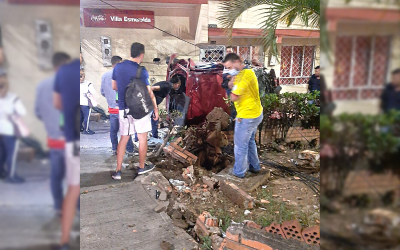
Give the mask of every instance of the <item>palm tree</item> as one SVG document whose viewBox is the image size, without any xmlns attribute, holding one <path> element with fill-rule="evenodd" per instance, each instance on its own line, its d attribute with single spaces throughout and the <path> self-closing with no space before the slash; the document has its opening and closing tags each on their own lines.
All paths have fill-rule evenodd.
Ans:
<svg viewBox="0 0 400 250">
<path fill-rule="evenodd" d="M 261 41 L 265 51 L 269 51 L 269 54 L 277 56 L 278 54 L 276 43 L 276 37 L 275 32 L 279 23 L 286 24 L 288 27 L 292 25 L 295 20 L 300 21 L 304 26 L 312 28 L 320 28 L 320 0 L 224 0 L 221 4 L 217 19 L 226 30 L 228 33 L 228 37 L 231 38 L 233 26 L 236 20 L 247 10 L 254 7 L 264 5 L 265 7 L 261 9 L 260 13 L 253 18 L 258 18 L 260 21 L 259 25 L 263 31 L 263 35 Z"/>
</svg>

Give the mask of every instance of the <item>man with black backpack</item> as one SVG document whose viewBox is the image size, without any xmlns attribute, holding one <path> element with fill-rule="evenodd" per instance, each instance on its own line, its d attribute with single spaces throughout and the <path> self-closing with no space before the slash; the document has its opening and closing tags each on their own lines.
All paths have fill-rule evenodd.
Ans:
<svg viewBox="0 0 400 250">
<path fill-rule="evenodd" d="M 120 126 L 119 130 L 121 138 L 117 148 L 117 169 L 112 175 L 113 179 L 121 180 L 121 169 L 127 143 L 130 139 L 130 135 L 137 133 L 139 141 L 139 164 L 138 175 L 143 174 L 152 170 L 154 165 L 145 165 L 145 160 L 147 153 L 147 134 L 152 130 L 151 117 L 157 121 L 159 117 L 156 99 L 150 86 L 149 79 L 149 75 L 146 69 L 139 65 L 143 60 L 145 51 L 144 45 L 139 43 L 133 43 L 131 46 L 131 57 L 115 66 L 112 77 L 112 83 L 113 89 L 118 91 L 119 118 Z"/>
</svg>

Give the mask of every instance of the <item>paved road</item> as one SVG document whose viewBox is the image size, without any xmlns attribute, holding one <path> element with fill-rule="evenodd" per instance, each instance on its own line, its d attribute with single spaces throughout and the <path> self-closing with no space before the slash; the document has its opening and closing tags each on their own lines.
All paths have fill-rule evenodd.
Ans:
<svg viewBox="0 0 400 250">
<path fill-rule="evenodd" d="M 176 250 L 181 249 L 189 250 L 195 245 L 192 238 L 183 230 L 172 225 L 171 220 L 165 213 L 157 213 L 153 210 L 157 205 L 156 201 L 152 194 L 156 191 L 142 185 L 139 178 L 132 180 L 133 172 L 130 170 L 122 169 L 122 181 L 112 180 L 111 173 L 115 167 L 115 156 L 110 156 L 111 144 L 108 137 L 109 123 L 92 123 L 90 128 L 97 133 L 93 135 L 81 135 L 81 229 L 80 250 L 98 249 L 155 250 L 161 249 L 160 245 L 164 240 L 174 245 Z"/>
<path fill-rule="evenodd" d="M 61 234 L 59 230 L 55 230 L 43 229 L 45 225 L 51 221 L 54 215 L 53 206 L 53 202 L 50 191 L 50 182 L 49 178 L 50 168 L 48 160 L 43 160 L 35 159 L 31 162 L 20 161 L 17 166 L 19 175 L 26 178 L 26 182 L 22 184 L 7 184 L 0 180 L 0 249 L 4 249 L 11 250 L 15 249 L 22 250 L 43 250 L 52 249 L 59 241 Z M 75 249 L 79 249 L 79 241 L 73 243 Z"/>
</svg>

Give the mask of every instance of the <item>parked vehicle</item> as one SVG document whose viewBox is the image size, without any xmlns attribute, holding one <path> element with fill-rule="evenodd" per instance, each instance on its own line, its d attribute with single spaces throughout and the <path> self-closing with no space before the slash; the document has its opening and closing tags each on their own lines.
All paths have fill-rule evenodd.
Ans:
<svg viewBox="0 0 400 250">
<path fill-rule="evenodd" d="M 170 61 L 168 67 L 166 80 L 169 80 L 173 75 L 180 74 L 183 78 L 181 86 L 177 91 L 172 90 L 168 97 L 166 98 L 168 110 L 179 110 L 183 115 L 181 120 L 177 121 L 177 125 L 190 125 L 199 124 L 205 121 L 208 114 L 216 107 L 220 107 L 230 115 L 230 109 L 225 100 L 227 97 L 226 92 L 221 86 L 223 79 L 222 80 L 223 65 L 219 64 L 214 64 L 209 67 L 198 67 L 201 65 L 196 65 L 192 59 L 184 60 L 185 59 L 177 60 L 177 55 L 173 54 L 170 58 Z"/>
</svg>

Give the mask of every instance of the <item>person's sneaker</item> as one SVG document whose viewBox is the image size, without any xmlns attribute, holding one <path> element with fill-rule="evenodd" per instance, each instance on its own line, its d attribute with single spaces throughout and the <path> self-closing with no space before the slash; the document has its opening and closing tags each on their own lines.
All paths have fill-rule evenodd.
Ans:
<svg viewBox="0 0 400 250">
<path fill-rule="evenodd" d="M 112 155 L 115 156 L 117 155 L 117 150 L 112 150 Z"/>
<path fill-rule="evenodd" d="M 68 244 L 63 244 L 65 245 L 59 245 L 61 246 L 57 247 L 57 250 L 69 250 L 70 248 Z"/>
<path fill-rule="evenodd" d="M 126 152 L 126 155 L 129 157 L 137 156 L 140 155 L 136 152 Z"/>
<path fill-rule="evenodd" d="M 229 169 L 228 174 L 229 175 L 233 177 L 240 178 L 242 179 L 246 177 L 245 176 L 243 177 L 238 176 L 233 173 L 233 168 L 231 169 Z"/>
<path fill-rule="evenodd" d="M 260 173 L 260 170 L 255 170 L 255 169 L 250 167 L 248 171 L 254 174 L 256 174 Z"/>
<path fill-rule="evenodd" d="M 141 175 L 150 171 L 154 169 L 155 167 L 155 165 L 153 164 L 145 164 L 145 167 L 143 168 L 138 168 L 138 175 Z"/>
<path fill-rule="evenodd" d="M 89 130 L 87 130 L 83 132 L 83 134 L 92 135 L 96 132 Z"/>
<path fill-rule="evenodd" d="M 84 128 L 82 126 L 80 129 L 80 132 L 83 132 L 84 130 Z"/>
<path fill-rule="evenodd" d="M 112 178 L 116 180 L 121 180 L 121 171 L 116 171 L 112 174 Z"/>
<path fill-rule="evenodd" d="M 20 184 L 26 182 L 24 181 L 26 180 L 21 177 L 14 175 L 16 176 L 10 177 L 10 176 L 5 179 L 6 184 L 7 183 L 16 184 Z"/>
</svg>

